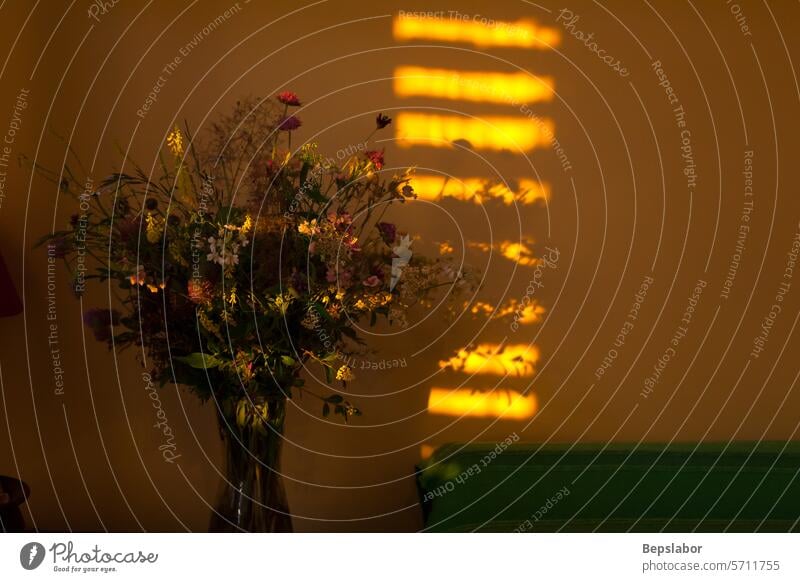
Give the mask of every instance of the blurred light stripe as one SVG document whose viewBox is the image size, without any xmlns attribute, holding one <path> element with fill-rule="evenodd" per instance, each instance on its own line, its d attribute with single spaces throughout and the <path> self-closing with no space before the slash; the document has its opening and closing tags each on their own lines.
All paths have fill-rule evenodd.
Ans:
<svg viewBox="0 0 800 582">
<path fill-rule="evenodd" d="M 428 413 L 455 416 L 488 417 L 510 419 L 526 419 L 531 418 L 535 415 L 538 405 L 534 394 L 524 395 L 512 390 L 504 389 L 497 389 L 490 392 L 477 392 L 470 388 L 462 388 L 454 389 L 433 387 L 430 391 L 428 402 Z"/>
<path fill-rule="evenodd" d="M 503 257 L 522 266 L 536 266 L 540 261 L 535 256 L 532 248 L 526 243 L 519 241 L 502 241 L 492 244 L 486 242 L 474 241 L 470 241 L 467 246 L 487 253 L 493 251 L 500 253 Z"/>
<path fill-rule="evenodd" d="M 503 305 L 499 306 L 495 306 L 490 303 L 482 301 L 478 301 L 472 304 L 465 302 L 465 309 L 469 309 L 472 314 L 481 315 L 490 319 L 496 320 L 508 317 L 514 318 L 517 324 L 522 325 L 528 325 L 541 322 L 542 317 L 545 312 L 544 308 L 533 300 L 528 300 L 524 305 L 514 299 Z"/>
<path fill-rule="evenodd" d="M 415 174 L 411 183 L 418 198 L 432 201 L 448 198 L 481 204 L 489 200 L 499 200 L 508 205 L 515 203 L 526 205 L 550 199 L 550 186 L 530 179 L 518 179 L 518 189 L 516 193 L 506 184 L 492 181 L 486 178 L 475 177 L 459 178 L 428 174 Z"/>
<path fill-rule="evenodd" d="M 396 128 L 399 145 L 406 147 L 421 145 L 436 147 L 452 147 L 454 142 L 466 141 L 465 146 L 481 150 L 493 150 L 528 151 L 538 147 L 546 147 L 550 142 L 554 133 L 554 123 L 549 120 L 540 120 L 536 122 L 526 117 L 512 117 L 504 116 L 475 118 L 418 113 L 401 112 L 397 115 Z"/>
<path fill-rule="evenodd" d="M 530 20 L 506 21 L 494 21 L 466 20 L 439 18 L 428 18 L 410 15 L 398 15 L 393 18 L 393 39 L 403 41 L 420 39 L 454 43 L 471 44 L 478 47 L 505 47 L 543 49 L 551 49 L 559 44 L 561 36 L 557 29 L 539 26 Z"/>
<path fill-rule="evenodd" d="M 396 67 L 394 74 L 394 94 L 399 97 L 409 97 L 420 96 L 453 100 L 510 104 L 517 104 L 552 100 L 554 95 L 554 81 L 548 77 L 538 77 L 525 73 L 510 73 L 467 71 L 409 66 Z"/>
<path fill-rule="evenodd" d="M 439 368 L 451 368 L 456 371 L 470 374 L 527 377 L 533 376 L 535 372 L 535 365 L 539 358 L 539 351 L 536 346 L 527 344 L 513 344 L 505 345 L 489 343 L 485 343 L 474 347 L 464 348 L 458 351 L 457 355 L 439 363 Z"/>
</svg>

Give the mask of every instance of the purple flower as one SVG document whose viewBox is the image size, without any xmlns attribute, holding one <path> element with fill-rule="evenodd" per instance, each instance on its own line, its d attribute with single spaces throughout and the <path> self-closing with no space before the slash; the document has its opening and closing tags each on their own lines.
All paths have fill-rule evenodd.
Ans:
<svg viewBox="0 0 800 582">
<path fill-rule="evenodd" d="M 302 123 L 298 117 L 291 115 L 282 120 L 279 125 L 279 129 L 285 131 L 291 131 L 296 129 L 300 127 Z"/>
<path fill-rule="evenodd" d="M 83 318 L 85 325 L 91 329 L 96 340 L 110 342 L 112 337 L 112 326 L 117 324 L 119 319 L 119 313 L 115 310 L 92 308 L 85 312 Z"/>
<path fill-rule="evenodd" d="M 391 246 L 395 242 L 397 229 L 393 223 L 384 222 L 380 222 L 377 226 L 379 230 L 380 234 L 382 238 L 386 244 Z"/>
<path fill-rule="evenodd" d="M 379 113 L 376 118 L 376 125 L 377 129 L 383 129 L 391 123 L 392 119 L 383 113 Z"/>
<path fill-rule="evenodd" d="M 50 251 L 53 257 L 57 258 L 62 259 L 72 250 L 72 246 L 67 238 L 63 236 L 59 236 L 51 240 L 50 247 Z"/>
</svg>

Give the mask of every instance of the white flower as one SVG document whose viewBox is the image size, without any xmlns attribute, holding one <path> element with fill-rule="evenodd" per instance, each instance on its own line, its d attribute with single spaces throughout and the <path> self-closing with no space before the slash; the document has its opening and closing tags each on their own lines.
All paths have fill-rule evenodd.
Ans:
<svg viewBox="0 0 800 582">
<path fill-rule="evenodd" d="M 212 237 L 208 237 L 209 249 L 207 256 L 207 260 L 219 264 L 224 268 L 233 266 L 239 264 L 239 251 L 242 246 L 246 246 L 248 242 L 246 235 L 239 234 L 235 243 L 229 233 L 224 227 L 219 230 L 219 238 Z"/>
</svg>

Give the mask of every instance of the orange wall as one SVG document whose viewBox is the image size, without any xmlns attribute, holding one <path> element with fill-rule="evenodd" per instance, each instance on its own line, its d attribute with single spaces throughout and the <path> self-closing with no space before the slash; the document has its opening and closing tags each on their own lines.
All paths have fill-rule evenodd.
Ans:
<svg viewBox="0 0 800 582">
<path fill-rule="evenodd" d="M 533 239 L 537 257 L 549 246 L 560 251 L 558 266 L 545 272 L 539 296 L 547 311 L 545 323 L 511 332 L 507 322 L 464 321 L 402 369 L 393 372 L 363 371 L 351 388 L 365 414 L 347 428 L 319 420 L 312 402 L 297 400 L 288 419 L 285 471 L 296 530 L 415 530 L 421 523 L 412 472 L 422 444 L 501 439 L 516 431 L 526 441 L 796 439 L 798 405 L 795 323 L 800 299 L 800 282 L 795 281 L 759 358 L 748 356 L 779 286 L 800 215 L 794 172 L 798 150 L 798 89 L 788 58 L 799 59 L 794 23 L 800 15 L 794 3 L 770 3 L 740 2 L 752 35 L 745 36 L 725 3 L 632 2 L 572 2 L 579 31 L 594 32 L 599 46 L 624 62 L 631 75 L 621 78 L 555 21 L 562 5 L 543 1 L 549 12 L 512 0 L 494 3 L 460 1 L 459 13 L 511 20 L 529 16 L 566 34 L 553 51 L 393 41 L 391 15 L 426 8 L 425 2 L 329 2 L 302 10 L 293 2 L 247 3 L 188 55 L 169 77 L 153 109 L 141 120 L 136 113 L 165 66 L 207 24 L 234 3 L 202 2 L 179 15 L 178 3 L 120 3 L 94 22 L 82 8 L 62 15 L 68 3 L 46 2 L 29 15 L 27 2 L 7 2 L 0 11 L 7 33 L 0 42 L 10 57 L 1 72 L 0 134 L 22 87 L 31 91 L 13 150 L 57 168 L 66 152 L 55 134 L 68 138 L 97 178 L 115 168 L 117 144 L 146 166 L 176 117 L 200 124 L 207 114 L 243 96 L 293 89 L 307 101 L 300 138 L 317 140 L 328 155 L 364 137 L 376 113 L 444 107 L 470 115 L 520 115 L 515 106 L 394 97 L 391 76 L 399 65 L 510 72 L 525 70 L 554 78 L 556 95 L 552 102 L 531 104 L 531 110 L 552 120 L 571 167 L 565 172 L 555 153 L 544 148 L 528 155 L 426 147 L 401 148 L 385 133 L 388 164 L 413 165 L 462 176 L 534 177 L 534 171 L 551 185 L 552 198 L 547 206 L 474 205 L 456 201 L 412 205 L 401 218 L 407 229 L 430 241 L 458 237 L 458 225 L 469 242 Z M 153 410 L 133 354 L 112 355 L 81 328 L 81 304 L 70 295 L 64 272 L 59 270 L 55 300 L 65 382 L 64 395 L 55 394 L 48 334 L 47 259 L 32 243 L 74 212 L 49 184 L 15 165 L 10 168 L 0 215 L 0 247 L 25 297 L 25 315 L 0 321 L 4 439 L 0 437 L 0 473 L 21 475 L 33 487 L 28 523 L 43 529 L 204 530 L 216 490 L 222 453 L 211 408 L 200 406 L 186 390 L 163 389 L 161 402 L 175 431 L 180 457 L 177 465 L 162 461 Z M 534 420 L 454 419 L 425 412 L 432 386 L 491 388 L 499 379 L 438 370 L 437 364 L 468 343 L 534 342 L 542 354 L 531 387 L 540 407 Z M 532 270 L 472 248 L 465 257 L 487 273 L 481 299 L 523 298 Z M 741 221 L 746 149 L 753 150 L 754 208 L 743 256 L 728 299 L 721 297 Z M 651 62 L 661 64 L 685 111 L 698 179 L 689 196 L 681 152 L 681 132 Z M 639 396 L 653 367 L 668 349 L 698 279 L 707 283 L 688 331 L 649 398 Z M 376 342 L 387 358 L 409 355 L 442 329 L 442 318 L 431 318 L 417 332 Z M 598 380 L 596 374 L 627 317 L 643 278 L 654 278 L 637 320 L 611 367 Z M 523 390 L 532 378 L 506 378 L 501 386 Z M 83 308 L 104 302 L 101 290 L 84 297 Z"/>
</svg>

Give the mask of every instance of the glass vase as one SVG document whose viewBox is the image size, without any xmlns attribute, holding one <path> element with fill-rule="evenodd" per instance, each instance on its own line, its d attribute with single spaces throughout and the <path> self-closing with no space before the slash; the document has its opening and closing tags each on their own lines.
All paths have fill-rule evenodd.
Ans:
<svg viewBox="0 0 800 582">
<path fill-rule="evenodd" d="M 292 526 L 287 500 L 280 472 L 280 464 L 286 405 L 286 398 L 271 400 L 242 399 L 223 402 L 219 409 L 218 419 L 225 450 L 225 470 L 216 507 L 211 519 L 210 528 L 211 532 L 292 532 Z"/>
</svg>

